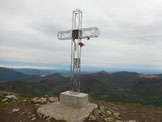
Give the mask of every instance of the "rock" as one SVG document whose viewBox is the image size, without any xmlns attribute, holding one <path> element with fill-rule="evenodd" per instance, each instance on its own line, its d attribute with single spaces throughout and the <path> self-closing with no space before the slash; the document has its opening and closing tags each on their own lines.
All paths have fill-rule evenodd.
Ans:
<svg viewBox="0 0 162 122">
<path fill-rule="evenodd" d="M 110 109 L 117 110 L 117 108 L 113 106 L 114 107 L 110 107 L 112 108 Z"/>
<path fill-rule="evenodd" d="M 91 121 L 92 119 L 92 121 L 96 120 L 96 117 L 92 115 L 89 116 L 89 121 Z"/>
<path fill-rule="evenodd" d="M 128 120 L 130 121 L 126 121 L 129 122 L 138 122 L 135 120 Z"/>
<path fill-rule="evenodd" d="M 26 112 L 22 112 L 22 114 L 26 114 Z"/>
<path fill-rule="evenodd" d="M 26 98 L 25 100 L 24 98 L 23 102 L 27 102 Z"/>
<path fill-rule="evenodd" d="M 39 118 L 42 118 L 44 116 L 42 114 L 38 114 Z"/>
<path fill-rule="evenodd" d="M 30 104 L 33 102 L 29 101 L 27 102 Z"/>
<path fill-rule="evenodd" d="M 101 114 L 103 115 L 101 116 L 105 118 L 107 116 L 105 114 Z"/>
<path fill-rule="evenodd" d="M 14 95 L 6 95 L 8 96 L 4 96 L 7 98 L 13 100 L 17 100 L 17 97 Z"/>
<path fill-rule="evenodd" d="M 11 111 L 13 112 L 17 112 L 21 110 L 19 108 L 15 108 Z"/>
<path fill-rule="evenodd" d="M 117 118 L 119 118 L 120 114 L 119 112 L 116 112 L 112 114 Z"/>
<path fill-rule="evenodd" d="M 57 102 L 58 100 L 58 98 L 56 97 L 50 97 L 48 98 L 49 102 Z"/>
<path fill-rule="evenodd" d="M 28 117 L 31 118 L 35 117 L 35 115 L 33 114 L 30 116 Z"/>
<path fill-rule="evenodd" d="M 8 98 L 5 98 L 1 101 L 5 102 L 8 101 Z"/>
<path fill-rule="evenodd" d="M 144 119 L 147 117 L 143 116 L 141 117 Z"/>
<path fill-rule="evenodd" d="M 37 120 L 36 119 L 36 117 L 32 117 L 31 121 Z"/>
<path fill-rule="evenodd" d="M 43 98 L 41 98 L 36 97 L 31 100 L 31 101 L 35 103 L 46 103 L 47 102 L 47 98 L 41 97 Z"/>
<path fill-rule="evenodd" d="M 43 117 L 45 120 L 46 116 L 47 115 L 42 115 L 42 119 Z"/>
<path fill-rule="evenodd" d="M 22 103 L 22 105 L 26 105 L 26 103 Z"/>
<path fill-rule="evenodd" d="M 82 122 L 86 119 L 96 119 L 96 118 L 91 112 L 95 109 L 93 108 L 97 108 L 97 105 L 93 103 L 89 103 L 87 106 L 87 107 L 80 108 L 76 108 L 69 106 L 71 107 L 63 105 L 62 106 L 59 102 L 55 102 L 53 103 L 45 104 L 40 106 L 37 110 L 37 111 L 38 114 L 42 114 L 45 118 L 46 120 L 46 117 L 56 118 L 54 119 L 59 120 L 64 120 L 68 122 Z"/>
<path fill-rule="evenodd" d="M 114 118 L 110 117 L 103 119 L 108 122 L 110 122 L 114 121 Z"/>
<path fill-rule="evenodd" d="M 28 112 L 28 114 L 31 114 L 31 112 Z"/>
<path fill-rule="evenodd" d="M 110 111 L 106 111 L 107 116 L 108 115 L 111 115 L 113 113 Z"/>
<path fill-rule="evenodd" d="M 39 98 L 37 97 L 36 97 L 31 100 L 33 102 L 34 102 Z"/>
<path fill-rule="evenodd" d="M 92 112 L 94 116 L 99 116 L 100 114 L 100 112 L 96 109 Z"/>
<path fill-rule="evenodd" d="M 42 103 L 46 103 L 47 102 L 47 98 L 43 98 L 43 97 L 37 100 L 38 104 L 39 102 Z"/>
<path fill-rule="evenodd" d="M 5 96 L 5 98 L 1 101 L 6 102 L 10 100 L 17 100 L 17 97 L 14 95 L 9 95 Z"/>
<path fill-rule="evenodd" d="M 46 120 L 49 122 L 50 122 L 51 117 L 47 117 Z"/>
<path fill-rule="evenodd" d="M 103 113 L 105 113 L 105 107 L 103 106 L 99 106 L 100 111 Z"/>
<path fill-rule="evenodd" d="M 119 120 L 114 121 L 117 122 L 122 122 L 124 121 Z"/>
</svg>

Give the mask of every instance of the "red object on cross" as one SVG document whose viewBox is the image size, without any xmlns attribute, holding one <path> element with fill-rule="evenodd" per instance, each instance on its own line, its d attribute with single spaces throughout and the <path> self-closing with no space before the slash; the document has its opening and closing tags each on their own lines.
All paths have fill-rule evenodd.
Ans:
<svg viewBox="0 0 162 122">
<path fill-rule="evenodd" d="M 81 42 L 79 43 L 80 47 L 86 46 L 85 45 L 85 44 Z"/>
</svg>

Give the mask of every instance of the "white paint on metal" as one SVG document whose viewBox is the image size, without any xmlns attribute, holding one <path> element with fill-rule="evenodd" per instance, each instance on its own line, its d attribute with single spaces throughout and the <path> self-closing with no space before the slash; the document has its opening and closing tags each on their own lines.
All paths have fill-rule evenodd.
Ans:
<svg viewBox="0 0 162 122">
<path fill-rule="evenodd" d="M 100 33 L 97 27 L 86 28 L 82 28 L 82 11 L 78 9 L 77 9 L 73 11 L 72 16 L 72 30 L 60 31 L 57 34 L 58 39 L 61 40 L 72 40 L 71 43 L 71 68 L 70 66 L 71 82 L 70 87 L 71 93 L 75 94 L 79 94 L 80 92 L 80 77 L 81 59 L 81 46 L 78 44 L 82 42 L 80 41 L 83 39 L 95 38 L 98 37 Z M 75 30 L 75 34 L 74 32 Z"/>
</svg>

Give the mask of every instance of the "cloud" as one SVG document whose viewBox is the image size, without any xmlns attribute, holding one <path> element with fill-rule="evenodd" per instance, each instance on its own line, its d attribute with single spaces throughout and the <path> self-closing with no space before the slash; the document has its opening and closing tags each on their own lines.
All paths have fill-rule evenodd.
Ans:
<svg viewBox="0 0 162 122">
<path fill-rule="evenodd" d="M 0 62 L 5 61 L 15 61 L 30 62 L 62 64 L 70 63 L 70 40 L 61 41 L 57 39 L 57 31 L 71 29 L 72 18 L 71 15 L 73 9 L 80 8 L 83 12 L 83 27 L 93 27 L 95 26 L 99 28 L 101 33 L 99 38 L 88 40 L 90 41 L 83 40 L 86 46 L 82 48 L 82 63 L 85 65 L 101 66 L 138 65 L 147 65 L 151 67 L 162 67 L 162 34 L 162 4 L 161 0 L 143 0 L 139 1 L 135 0 L 104 0 L 100 1 L 96 0 L 56 0 L 55 1 L 51 0 L 46 1 L 42 0 L 27 0 L 29 1 L 16 0 L 12 1 L 8 0 L 0 0 L 0 5 Z"/>
<path fill-rule="evenodd" d="M 23 68 L 27 69 L 25 68 L 36 69 L 57 69 L 54 67 L 47 67 L 43 66 L 45 67 L 41 66 L 32 66 L 26 65 L 28 66 L 24 65 L 23 66 L 17 65 L 6 65 L 2 64 L 4 65 L 0 65 L 0 67 L 4 67 L 11 68 L 11 67 L 14 68 Z"/>
</svg>

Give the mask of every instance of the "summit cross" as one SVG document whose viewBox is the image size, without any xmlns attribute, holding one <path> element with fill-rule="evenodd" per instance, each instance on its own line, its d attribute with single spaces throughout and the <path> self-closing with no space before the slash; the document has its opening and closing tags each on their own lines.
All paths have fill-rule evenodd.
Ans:
<svg viewBox="0 0 162 122">
<path fill-rule="evenodd" d="M 94 38 L 98 37 L 100 33 L 97 27 L 86 28 L 82 28 L 82 11 L 78 9 L 77 9 L 72 12 L 72 30 L 59 31 L 57 34 L 58 39 L 61 40 L 71 40 L 71 59 L 70 74 L 70 78 L 71 82 L 70 87 L 70 93 L 75 94 L 79 94 L 80 92 L 80 76 L 81 58 L 81 48 L 85 45 L 82 43 L 82 39 L 86 39 L 89 40 L 90 38 Z"/>
</svg>

